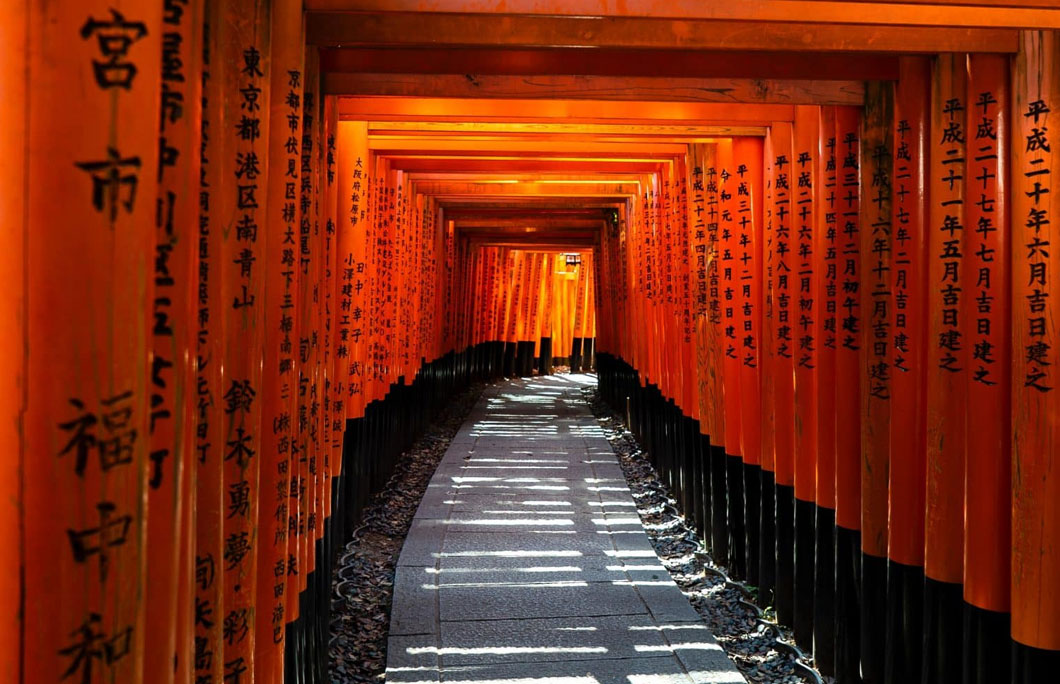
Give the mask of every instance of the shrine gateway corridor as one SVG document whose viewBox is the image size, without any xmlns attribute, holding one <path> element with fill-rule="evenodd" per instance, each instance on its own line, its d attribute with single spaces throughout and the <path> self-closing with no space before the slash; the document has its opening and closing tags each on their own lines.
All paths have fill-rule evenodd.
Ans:
<svg viewBox="0 0 1060 684">
<path fill-rule="evenodd" d="M 1060 680 L 1060 2 L 1047 0 L 5 0 L 0 3 L 0 333 L 0 534 L 8 558 L 0 572 L 0 684 L 664 683 L 1049 684 Z"/>
</svg>

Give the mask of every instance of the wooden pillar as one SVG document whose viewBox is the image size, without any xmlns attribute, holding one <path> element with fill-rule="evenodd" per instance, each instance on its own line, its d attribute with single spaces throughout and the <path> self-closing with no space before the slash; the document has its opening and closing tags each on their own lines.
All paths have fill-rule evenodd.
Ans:
<svg viewBox="0 0 1060 684">
<path fill-rule="evenodd" d="M 736 243 L 734 267 L 737 281 L 738 316 L 736 353 L 739 363 L 741 430 L 740 434 L 744 476 L 745 524 L 747 532 L 746 564 L 749 582 L 759 585 L 759 565 L 762 461 L 761 348 L 762 315 L 763 147 L 762 138 L 741 137 L 734 140 L 734 171 L 736 175 L 734 225 Z"/>
<path fill-rule="evenodd" d="M 770 264 L 773 279 L 772 302 L 774 357 L 772 361 L 776 516 L 776 601 L 778 620 L 792 625 L 794 618 L 795 435 L 794 396 L 797 309 L 793 299 L 797 285 L 795 272 L 796 244 L 792 229 L 793 213 L 793 192 L 797 177 L 793 172 L 793 126 L 787 122 L 775 122 L 770 129 L 773 164 L 773 247 Z"/>
<path fill-rule="evenodd" d="M 861 130 L 861 185 L 864 195 L 861 200 L 860 263 L 862 271 L 861 304 L 863 320 L 860 361 L 862 369 L 860 393 L 861 421 L 861 583 L 863 590 L 860 643 L 862 676 L 866 684 L 877 684 L 884 681 L 884 621 L 886 610 L 886 582 L 888 531 L 887 515 L 890 405 L 892 372 L 891 365 L 890 277 L 892 266 L 892 216 L 891 207 L 894 92 L 891 83 L 869 82 L 866 91 L 866 101 Z"/>
<path fill-rule="evenodd" d="M 922 651 L 923 576 L 926 463 L 926 377 L 924 369 L 927 345 L 927 210 L 930 197 L 926 178 L 928 154 L 928 104 L 930 100 L 930 62 L 923 58 L 902 58 L 895 102 L 894 160 L 892 196 L 893 226 L 890 311 L 892 362 L 892 383 L 890 432 L 887 649 L 886 679 L 893 684 L 921 677 Z"/>
<path fill-rule="evenodd" d="M 924 661 L 931 679 L 941 682 L 959 682 L 960 637 L 961 587 L 963 572 L 964 429 L 967 392 L 965 387 L 964 336 L 959 316 L 962 295 L 967 296 L 960 268 L 967 251 L 965 210 L 967 77 L 965 55 L 943 54 L 934 59 L 931 87 L 929 151 L 929 213 L 927 226 L 928 262 L 927 274 L 928 340 L 925 368 L 927 425 L 926 468 Z"/>
<path fill-rule="evenodd" d="M 818 208 L 815 201 L 815 190 L 819 153 L 820 125 L 818 107 L 800 105 L 796 110 L 794 126 L 794 156 L 791 169 L 791 179 L 794 204 L 793 220 L 793 293 L 795 385 L 794 402 L 795 438 L 795 531 L 794 543 L 795 563 L 794 585 L 795 607 L 793 627 L 797 644 L 806 652 L 813 650 L 814 560 L 816 515 L 818 368 L 818 355 L 821 342 L 815 335 L 815 320 L 822 315 L 816 296 L 816 284 L 820 276 L 814 264 Z"/>
<path fill-rule="evenodd" d="M 297 603 L 297 593 L 288 593 L 289 560 L 294 552 L 294 535 L 289 533 L 289 519 L 297 505 L 291 503 L 290 479 L 298 464 L 292 457 L 297 417 L 298 365 L 296 294 L 299 286 L 298 235 L 301 211 L 297 198 L 300 169 L 298 150 L 301 138 L 304 51 L 301 4 L 295 0 L 284 0 L 273 5 L 270 91 L 267 110 L 271 120 L 267 148 L 270 167 L 265 207 L 269 228 L 262 265 L 266 274 L 263 308 L 265 322 L 262 391 L 262 428 L 259 523 L 259 573 L 255 612 L 256 633 L 255 656 L 255 676 L 267 682 L 282 682 L 288 618 Z"/>
<path fill-rule="evenodd" d="M 1057 242 L 1060 199 L 1055 181 L 1060 175 L 1060 152 L 1052 135 L 1060 107 L 1060 42 L 1055 32 L 1024 32 L 1013 70 L 1012 147 L 1012 328 L 1012 572 L 1011 581 L 1013 657 L 1013 681 L 1022 684 L 1048 679 L 1060 663 L 1060 513 L 1060 469 L 1057 464 L 1060 405 L 1056 360 L 1058 312 L 1057 276 L 1060 271 L 1060 251 L 1045 245 Z"/>
<path fill-rule="evenodd" d="M 94 681 L 137 681 L 142 677 L 145 641 L 148 476 L 151 460 L 149 362 L 157 199 L 162 4 L 90 1 L 81 3 L 32 3 L 25 15 L 28 87 L 23 109 L 26 158 L 13 150 L 7 166 L 20 167 L 25 181 L 3 191 L 26 192 L 21 214 L 3 218 L 26 249 L 11 245 L 24 268 L 25 336 L 12 329 L 10 361 L 27 359 L 18 396 L 23 399 L 21 485 L 21 560 L 13 549 L 9 562 L 23 574 L 22 638 L 5 643 L 5 652 L 21 650 L 23 682 Z M 6 453 L 3 462 L 17 461 L 16 453 Z M 10 73 L 3 67 L 5 95 Z M 5 35 L 19 27 L 4 26 Z"/>
<path fill-rule="evenodd" d="M 30 3 L 26 0 L 0 4 L 0 40 L 6 48 L 0 67 L 0 97 L 6 104 L 0 119 L 0 146 L 9 151 L 9 161 L 0 171 L 0 213 L 7 218 L 6 245 L 0 256 L 0 280 L 5 291 L 0 298 L 0 328 L 6 331 L 0 352 L 0 446 L 6 456 L 0 464 L 0 535 L 20 549 L 11 555 L 0 575 L 0 642 L 9 645 L 0 656 L 0 680 L 21 682 L 20 643 L 23 621 L 21 615 L 21 568 L 24 561 L 21 549 L 19 472 L 25 456 L 22 444 L 22 413 L 26 398 L 26 347 L 27 335 L 25 273 L 26 148 L 27 58 L 27 21 Z"/>
<path fill-rule="evenodd" d="M 999 55 L 971 55 L 968 60 L 967 109 L 968 160 L 965 176 L 965 262 L 962 277 L 964 288 L 961 309 L 967 365 L 965 376 L 968 417 L 966 444 L 967 461 L 963 507 L 963 570 L 965 613 L 964 634 L 969 636 L 963 645 L 965 681 L 982 683 L 1007 677 L 1010 669 L 1010 649 L 989 648 L 989 644 L 1002 642 L 1010 631 L 1012 441 L 1012 353 L 1012 324 L 1016 308 L 1009 308 L 1015 281 L 1011 268 L 1019 243 L 1013 243 L 1019 224 L 1010 223 L 1011 128 L 1010 59 Z"/>
<path fill-rule="evenodd" d="M 817 346 L 816 484 L 814 598 L 813 622 L 814 626 L 814 658 L 819 671 L 831 677 L 835 674 L 834 634 L 835 616 L 835 547 L 836 449 L 836 385 L 838 242 L 837 212 L 838 208 L 836 114 L 835 107 L 820 107 L 819 112 L 819 135 L 814 197 L 816 207 L 813 264 L 816 280 L 814 292 L 815 302 L 814 335 Z"/>
<path fill-rule="evenodd" d="M 776 575 L 776 503 L 775 426 L 774 397 L 775 381 L 772 370 L 776 358 L 775 301 L 774 297 L 776 257 L 776 218 L 775 157 L 771 130 L 767 130 L 763 143 L 763 214 L 760 241 L 761 281 L 759 299 L 761 310 L 761 331 L 759 336 L 761 392 L 760 406 L 761 456 L 759 555 L 759 588 L 758 605 L 763 606 L 773 605 Z"/>
<path fill-rule="evenodd" d="M 861 585 L 861 433 L 860 390 L 862 383 L 859 357 L 863 353 L 864 331 L 862 289 L 868 282 L 860 257 L 860 244 L 862 231 L 861 208 L 869 199 L 870 188 L 861 185 L 860 169 L 862 162 L 859 134 L 861 111 L 850 107 L 838 107 L 836 119 L 838 182 L 837 224 L 839 228 L 838 236 L 836 385 L 836 625 L 835 636 L 837 681 L 843 684 L 860 680 L 860 618 L 862 602 Z"/>
<path fill-rule="evenodd" d="M 146 628 L 150 637 L 145 644 L 143 681 L 188 682 L 193 678 L 194 599 L 193 594 L 194 559 L 192 549 L 194 494 L 191 487 L 195 419 L 194 390 L 194 296 L 199 261 L 195 234 L 199 209 L 201 110 L 202 2 L 189 2 L 185 6 L 164 8 L 161 27 L 163 49 L 158 146 L 160 153 L 155 220 L 154 283 L 149 334 L 151 338 L 149 431 L 151 442 L 148 471 L 147 589 Z"/>
</svg>

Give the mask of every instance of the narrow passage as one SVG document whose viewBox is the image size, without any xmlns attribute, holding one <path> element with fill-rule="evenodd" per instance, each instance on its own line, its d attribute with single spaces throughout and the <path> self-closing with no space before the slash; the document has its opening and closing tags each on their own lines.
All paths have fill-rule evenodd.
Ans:
<svg viewBox="0 0 1060 684">
<path fill-rule="evenodd" d="M 400 556 L 395 580 L 386 679 L 393 683 L 462 682 L 469 684 L 639 684 L 738 683 L 745 682 L 654 554 L 615 456 L 579 390 L 596 379 L 585 375 L 562 375 L 506 382 L 487 389 L 449 447 L 423 498 Z"/>
</svg>

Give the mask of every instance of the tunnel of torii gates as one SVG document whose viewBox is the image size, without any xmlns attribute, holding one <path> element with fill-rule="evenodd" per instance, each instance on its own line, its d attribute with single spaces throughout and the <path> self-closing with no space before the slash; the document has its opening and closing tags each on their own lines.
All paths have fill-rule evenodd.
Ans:
<svg viewBox="0 0 1060 684">
<path fill-rule="evenodd" d="M 719 561 L 754 586 L 825 672 L 844 682 L 1056 682 L 1060 652 L 1060 193 L 1060 14 L 1049 0 L 877 3 L 759 0 L 755 2 L 305 0 L 6 0 L 0 4 L 2 196 L 0 407 L 0 525 L 8 559 L 0 570 L 0 680 L 7 682 L 325 682 L 332 563 L 367 500 L 438 406 L 471 380 L 551 372 L 553 361 L 598 369 L 601 393 L 626 418 Z"/>
</svg>

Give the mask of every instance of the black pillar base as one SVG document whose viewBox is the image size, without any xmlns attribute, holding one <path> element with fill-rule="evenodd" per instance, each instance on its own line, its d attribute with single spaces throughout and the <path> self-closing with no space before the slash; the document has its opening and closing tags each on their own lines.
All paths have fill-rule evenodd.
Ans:
<svg viewBox="0 0 1060 684">
<path fill-rule="evenodd" d="M 745 463 L 743 467 L 743 485 L 745 506 L 744 519 L 746 531 L 746 551 L 745 558 L 747 583 L 756 586 L 760 586 L 760 566 L 759 562 L 760 542 L 761 498 L 761 487 L 762 469 L 760 465 L 753 465 Z"/>
<path fill-rule="evenodd" d="M 793 486 L 777 484 L 775 488 L 776 500 L 776 563 L 775 602 L 778 619 L 783 624 L 792 625 L 794 621 L 794 581 L 795 499 Z"/>
<path fill-rule="evenodd" d="M 570 368 L 572 373 L 577 373 L 581 372 L 582 366 L 582 338 L 575 337 L 572 342 L 572 347 L 570 357 Z"/>
<path fill-rule="evenodd" d="M 836 551 L 835 644 L 836 684 L 860 684 L 862 680 L 860 672 L 860 627 L 861 604 L 863 592 L 861 572 L 861 532 L 836 526 Z"/>
<path fill-rule="evenodd" d="M 1009 614 L 1000 612 L 986 610 L 964 602 L 962 613 L 963 669 L 962 684 L 986 684 L 1004 681 L 1011 675 L 1013 650 L 998 646 L 1011 640 L 1011 619 Z"/>
<path fill-rule="evenodd" d="M 942 684 L 961 684 L 961 668 L 956 665 L 962 661 L 963 621 L 963 586 L 959 583 L 943 582 L 925 576 L 924 592 L 923 633 L 923 670 L 925 680 Z"/>
<path fill-rule="evenodd" d="M 727 462 L 728 458 L 724 451 L 724 447 L 712 444 L 710 450 L 712 485 L 711 489 L 712 505 L 712 538 L 714 557 L 717 562 L 724 563 L 729 555 L 727 495 L 726 486 Z"/>
<path fill-rule="evenodd" d="M 1012 659 L 1011 678 L 1012 684 L 1045 684 L 1049 682 L 1055 682 L 1060 672 L 1060 650 L 1048 650 L 1035 648 L 1013 641 L 1012 646 Z"/>
<path fill-rule="evenodd" d="M 862 553 L 862 591 L 861 634 L 860 638 L 862 678 L 865 684 L 882 684 L 885 675 L 886 649 L 885 617 L 887 610 L 887 559 Z"/>
<path fill-rule="evenodd" d="M 796 643 L 807 655 L 813 651 L 813 625 L 814 607 L 816 506 L 814 502 L 795 498 L 795 549 L 794 620 L 792 624 Z"/>
<path fill-rule="evenodd" d="M 763 469 L 760 474 L 761 480 L 759 489 L 761 510 L 759 529 L 759 587 L 758 602 L 760 607 L 770 606 L 774 600 L 776 576 L 776 504 L 775 477 L 773 472 Z"/>
<path fill-rule="evenodd" d="M 835 656 L 835 618 L 836 614 L 835 597 L 836 588 L 835 561 L 835 510 L 817 506 L 816 511 L 816 550 L 813 627 L 814 639 L 814 659 L 820 674 L 833 677 L 836 671 Z"/>
<path fill-rule="evenodd" d="M 887 582 L 886 642 L 886 658 L 885 681 L 889 684 L 907 684 L 912 681 L 919 681 L 922 675 L 924 634 L 923 629 L 924 576 L 922 567 L 905 565 L 892 560 L 888 563 Z"/>
<path fill-rule="evenodd" d="M 745 508 L 743 486 L 744 475 L 743 470 L 744 465 L 741 457 L 727 454 L 727 475 L 729 551 L 728 562 L 731 577 L 742 580 L 747 577 L 746 548 L 746 531 L 744 517 Z"/>
</svg>

